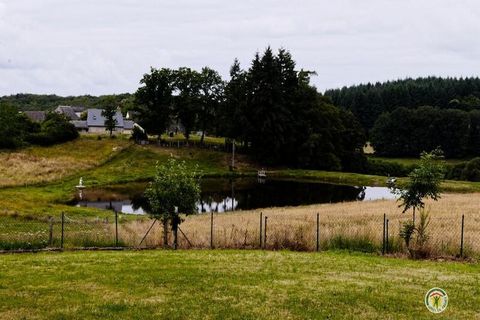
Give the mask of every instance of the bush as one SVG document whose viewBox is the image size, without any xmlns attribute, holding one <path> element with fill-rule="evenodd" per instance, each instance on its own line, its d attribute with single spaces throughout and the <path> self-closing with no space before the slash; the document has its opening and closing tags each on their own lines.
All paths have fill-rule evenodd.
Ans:
<svg viewBox="0 0 480 320">
<path fill-rule="evenodd" d="M 62 115 L 55 113 L 49 113 L 46 117 L 45 121 L 41 125 L 40 132 L 32 134 L 26 139 L 32 144 L 45 145 L 43 146 L 70 141 L 78 138 L 79 134 L 74 125 L 69 122 L 67 118 Z"/>
<path fill-rule="evenodd" d="M 480 158 L 478 157 L 467 162 L 463 170 L 462 169 L 461 178 L 463 180 L 472 181 L 476 181 L 476 182 L 480 181 Z"/>
<path fill-rule="evenodd" d="M 369 158 L 367 164 L 366 171 L 365 173 L 374 175 L 391 176 L 405 177 L 412 171 L 415 169 L 416 165 L 404 165 L 400 163 L 396 162 L 387 161 L 379 159 L 375 159 Z"/>
</svg>

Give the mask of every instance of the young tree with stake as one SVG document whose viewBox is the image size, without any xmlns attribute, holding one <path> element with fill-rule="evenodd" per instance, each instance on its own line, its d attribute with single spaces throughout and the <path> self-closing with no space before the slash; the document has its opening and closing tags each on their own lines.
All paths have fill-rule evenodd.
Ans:
<svg viewBox="0 0 480 320">
<path fill-rule="evenodd" d="M 188 169 L 184 161 L 180 162 L 171 157 L 166 163 L 161 165 L 157 164 L 155 177 L 146 190 L 145 195 L 149 203 L 150 215 L 163 223 L 164 227 L 164 247 L 168 246 L 168 239 L 167 234 L 169 222 L 174 236 L 173 248 L 177 250 L 178 244 L 178 227 L 182 221 L 180 214 L 190 215 L 196 213 L 197 203 L 200 198 L 200 176 L 196 169 Z"/>
</svg>

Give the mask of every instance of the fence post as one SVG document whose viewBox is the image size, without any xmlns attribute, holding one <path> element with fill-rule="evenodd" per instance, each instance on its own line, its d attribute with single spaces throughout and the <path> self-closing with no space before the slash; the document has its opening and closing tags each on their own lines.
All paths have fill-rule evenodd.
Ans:
<svg viewBox="0 0 480 320">
<path fill-rule="evenodd" d="M 385 247 L 386 249 L 385 242 L 386 225 L 386 215 L 384 212 L 383 221 L 383 226 L 382 243 L 382 255 L 386 254 L 385 253 Z"/>
<path fill-rule="evenodd" d="M 461 227 L 461 240 L 460 253 L 460 257 L 463 257 L 464 245 L 464 214 L 462 214 Z"/>
<path fill-rule="evenodd" d="M 65 216 L 64 212 L 62 212 L 61 217 L 61 246 L 60 246 L 62 250 L 64 247 L 64 226 Z"/>
<path fill-rule="evenodd" d="M 264 213 L 260 212 L 260 221 L 259 238 L 259 245 L 261 250 L 263 248 L 262 243 L 262 232 L 263 226 L 262 228 L 263 216 L 262 218 L 263 214 Z"/>
<path fill-rule="evenodd" d="M 389 251 L 389 219 L 386 219 L 386 253 L 390 252 Z"/>
<path fill-rule="evenodd" d="M 267 238 L 267 222 L 268 218 L 269 217 L 265 216 L 264 227 L 264 247 L 266 250 Z"/>
<path fill-rule="evenodd" d="M 48 242 L 51 247 L 53 243 L 53 217 L 50 216 L 49 219 L 49 240 Z"/>
<path fill-rule="evenodd" d="M 214 220 L 213 215 L 213 211 L 211 211 L 211 225 L 210 240 L 210 248 L 213 249 L 213 227 L 214 223 L 213 218 Z"/>
<path fill-rule="evenodd" d="M 316 220 L 316 251 L 318 252 L 320 248 L 319 245 L 319 213 L 317 213 Z"/>
<path fill-rule="evenodd" d="M 118 247 L 118 213 L 115 209 L 114 214 L 115 212 L 115 247 Z"/>
</svg>

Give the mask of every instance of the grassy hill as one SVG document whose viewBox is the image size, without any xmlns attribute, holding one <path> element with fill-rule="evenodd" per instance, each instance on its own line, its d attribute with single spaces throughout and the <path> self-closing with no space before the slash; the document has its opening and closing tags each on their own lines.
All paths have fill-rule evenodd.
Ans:
<svg viewBox="0 0 480 320">
<path fill-rule="evenodd" d="M 177 251 L 78 252 L 4 255 L 0 267 L 0 319 L 242 319 L 472 319 L 480 315 L 480 299 L 478 293 L 480 265 L 454 262 L 413 261 L 401 259 L 390 259 L 360 254 L 349 254 L 338 252 L 318 253 L 271 252 L 253 251 L 190 250 L 192 251 Z M 425 294 L 431 287 L 441 287 L 447 291 L 449 302 L 447 310 L 439 315 L 433 315 L 426 309 L 423 300 Z"/>
</svg>

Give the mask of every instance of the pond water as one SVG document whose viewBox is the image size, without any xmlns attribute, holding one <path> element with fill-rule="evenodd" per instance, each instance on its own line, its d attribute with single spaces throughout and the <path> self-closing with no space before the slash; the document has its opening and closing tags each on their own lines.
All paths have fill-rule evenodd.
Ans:
<svg viewBox="0 0 480 320">
<path fill-rule="evenodd" d="M 198 213 L 215 212 L 222 212 L 270 207 L 294 206 L 311 204 L 343 202 L 348 201 L 365 201 L 381 199 L 394 199 L 395 197 L 387 187 L 350 186 L 312 182 L 286 180 L 268 179 L 260 182 L 255 178 L 242 178 L 233 180 L 229 179 L 203 179 L 202 184 L 201 200 L 197 205 Z M 77 206 L 115 210 L 127 214 L 145 214 L 146 201 L 142 194 L 146 187 L 143 182 L 100 189 L 85 189 L 81 198 L 77 195 L 76 200 L 70 204 Z"/>
</svg>

